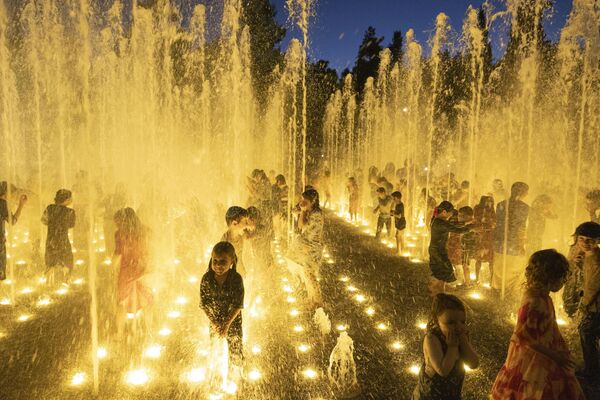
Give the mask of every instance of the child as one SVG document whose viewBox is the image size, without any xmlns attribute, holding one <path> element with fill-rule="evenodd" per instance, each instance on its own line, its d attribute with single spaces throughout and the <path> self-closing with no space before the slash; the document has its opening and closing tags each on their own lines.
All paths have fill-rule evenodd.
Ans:
<svg viewBox="0 0 600 400">
<path fill-rule="evenodd" d="M 148 262 L 147 229 L 142 224 L 135 212 L 132 208 L 125 208 L 116 212 L 114 216 L 114 222 L 117 228 L 115 235 L 115 248 L 112 265 L 118 267 L 117 294 L 118 308 L 117 325 L 118 337 L 121 339 L 127 313 L 135 314 L 139 311 L 147 308 L 152 302 L 152 291 L 142 283 L 141 279 L 145 273 Z M 147 331 L 151 332 L 151 313 L 147 309 L 143 316 Z"/>
<path fill-rule="evenodd" d="M 406 227 L 406 220 L 405 216 L 404 205 L 402 201 L 402 192 L 396 191 L 392 193 L 393 206 L 392 204 L 391 214 L 394 218 L 396 233 L 395 231 L 397 249 L 398 255 L 401 255 L 403 250 L 404 244 L 404 230 Z"/>
<path fill-rule="evenodd" d="M 376 237 L 379 238 L 383 229 L 385 224 L 387 235 L 390 236 L 391 234 L 391 217 L 390 213 L 392 204 L 392 200 L 391 196 L 387 195 L 385 187 L 379 187 L 376 191 L 378 201 L 378 205 L 374 208 L 374 213 L 378 213 L 378 216 L 376 232 Z"/>
<path fill-rule="evenodd" d="M 356 221 L 358 217 L 359 201 L 359 188 L 355 178 L 350 176 L 348 179 L 347 188 L 349 199 L 349 210 L 350 216 L 352 221 Z"/>
<path fill-rule="evenodd" d="M 532 253 L 543 248 L 542 242 L 545 231 L 546 223 L 546 219 L 555 219 L 559 217 L 553 212 L 553 201 L 551 197 L 545 194 L 541 194 L 535 198 L 529 211 L 529 218 L 527 228 L 527 241 L 528 253 Z"/>
<path fill-rule="evenodd" d="M 566 343 L 559 330 L 556 320 L 554 307 L 549 293 L 559 291 L 564 284 L 569 272 L 568 260 L 554 249 L 548 249 L 534 253 L 530 258 L 525 272 L 526 288 L 518 314 L 517 324 L 510 340 L 507 358 L 495 381 L 492 390 L 492 399 L 557 399 L 584 400 L 584 395 L 573 371 L 574 363 Z"/>
<path fill-rule="evenodd" d="M 249 222 L 249 215 L 247 210 L 238 206 L 232 206 L 227 210 L 225 218 L 228 229 L 221 237 L 221 241 L 225 241 L 231 243 L 234 247 L 236 252 L 239 256 L 240 259 L 237 265 L 241 274 L 245 273 L 244 265 L 242 261 L 244 238 Z"/>
<path fill-rule="evenodd" d="M 429 246 L 430 266 L 432 277 L 430 285 L 430 289 L 433 295 L 440 292 L 444 292 L 446 283 L 450 283 L 456 281 L 453 266 L 448 256 L 447 249 L 448 236 L 450 232 L 459 233 L 463 233 L 468 231 L 473 227 L 469 226 L 461 227 L 448 222 L 453 213 L 454 208 L 451 202 L 446 201 L 442 201 L 435 211 L 435 215 L 431 223 L 431 237 Z"/>
<path fill-rule="evenodd" d="M 14 214 L 9 212 L 7 201 L 8 189 L 8 185 L 6 181 L 2 181 L 0 184 L 0 281 L 6 279 L 6 267 L 7 261 L 6 240 L 5 223 L 8 223 L 12 225 L 16 223 L 20 216 L 23 207 L 27 201 L 27 196 L 23 194 L 19 197 L 19 203 L 17 209 Z"/>
<path fill-rule="evenodd" d="M 464 364 L 470 368 L 477 368 L 479 363 L 478 357 L 471 345 L 465 324 L 466 320 L 465 306 L 456 296 L 440 293 L 435 296 L 433 300 L 431 319 L 428 324 L 427 331 L 423 344 L 424 362 L 419 374 L 419 380 L 413 394 L 412 400 L 457 400 L 461 399 L 461 392 L 465 373 Z"/>
<path fill-rule="evenodd" d="M 236 269 L 237 258 L 234 246 L 228 242 L 219 242 L 214 246 L 207 271 L 202 278 L 200 288 L 200 306 L 210 321 L 210 332 L 211 338 L 217 337 L 226 338 L 228 345 L 230 365 L 240 366 L 243 359 L 242 334 L 242 312 L 244 301 L 244 290 L 243 279 Z"/>
<path fill-rule="evenodd" d="M 477 233 L 470 231 L 461 235 L 460 243 L 461 249 L 461 262 L 463 269 L 465 286 L 469 286 L 471 284 L 470 273 L 470 261 L 475 258 L 475 255 L 477 247 Z M 474 213 L 472 208 L 468 206 L 465 206 L 459 209 L 458 217 L 459 223 L 463 225 L 468 224 L 472 224 L 474 221 Z"/>
<path fill-rule="evenodd" d="M 494 198 L 491 196 L 481 196 L 480 201 L 474 208 L 474 215 L 475 223 L 481 227 L 481 231 L 478 235 L 477 248 L 475 255 L 476 281 L 479 282 L 481 266 L 483 262 L 488 262 L 490 273 L 490 279 L 492 275 L 494 258 L 493 245 L 493 233 L 496 222 L 496 216 L 494 208 Z"/>
<path fill-rule="evenodd" d="M 598 348 L 598 341 L 600 337 L 600 247 L 600 224 L 593 222 L 587 222 L 578 226 L 575 233 L 577 240 L 576 245 L 583 263 L 583 296 L 581 300 L 581 308 L 584 313 L 579 327 L 579 331 L 584 361 L 584 368 L 578 375 L 590 382 L 596 384 L 600 381 L 600 356 Z"/>
<path fill-rule="evenodd" d="M 249 229 L 247 230 L 245 238 L 249 240 L 255 257 L 263 270 L 273 265 L 273 262 L 270 247 L 273 234 L 272 230 L 268 229 L 260 212 L 256 207 L 252 206 L 248 208 Z"/>
<path fill-rule="evenodd" d="M 70 277 L 73 267 L 73 255 L 70 240 L 69 242 L 68 231 L 74 227 L 76 219 L 75 211 L 68 207 L 72 202 L 72 195 L 71 191 L 62 188 L 55 193 L 54 204 L 49 205 L 44 212 L 42 218 L 42 223 L 48 227 L 47 232 L 45 260 L 47 276 L 53 268 L 58 267 L 68 270 L 66 277 L 67 282 Z"/>
</svg>

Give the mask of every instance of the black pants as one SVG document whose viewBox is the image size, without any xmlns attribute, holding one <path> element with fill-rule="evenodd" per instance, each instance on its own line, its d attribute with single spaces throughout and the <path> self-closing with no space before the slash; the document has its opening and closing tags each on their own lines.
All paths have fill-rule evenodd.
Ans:
<svg viewBox="0 0 600 400">
<path fill-rule="evenodd" d="M 600 366 L 598 340 L 600 339 L 600 312 L 594 313 L 586 313 L 583 319 L 579 325 L 579 330 L 580 338 L 584 361 L 584 373 L 587 375 L 592 375 L 600 377 Z"/>
<path fill-rule="evenodd" d="M 376 237 L 380 236 L 384 226 L 385 225 L 388 236 L 391 234 L 391 216 L 388 214 L 380 214 L 377 221 Z"/>
</svg>

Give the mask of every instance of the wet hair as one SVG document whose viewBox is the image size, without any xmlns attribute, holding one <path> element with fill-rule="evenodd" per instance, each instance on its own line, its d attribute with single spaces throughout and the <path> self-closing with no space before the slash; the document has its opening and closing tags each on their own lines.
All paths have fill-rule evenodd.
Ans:
<svg viewBox="0 0 600 400">
<path fill-rule="evenodd" d="M 324 172 L 324 176 L 326 177 L 330 177 L 331 173 L 329 169 L 326 169 Z"/>
<path fill-rule="evenodd" d="M 318 191 L 313 188 L 311 188 L 306 190 L 302 193 L 302 197 L 307 200 L 310 201 L 313 205 L 313 210 L 320 210 L 320 204 Z"/>
<path fill-rule="evenodd" d="M 494 200 L 492 196 L 482 196 L 481 195 L 480 200 L 478 205 L 485 208 L 487 203 L 487 202 L 491 200 L 492 204 L 492 210 L 494 207 Z"/>
<path fill-rule="evenodd" d="M 251 178 L 254 179 L 258 179 L 260 175 L 260 171 L 262 170 L 259 169 L 254 169 L 251 174 Z"/>
<path fill-rule="evenodd" d="M 530 288 L 545 288 L 557 281 L 567 279 L 569 272 L 569 263 L 566 257 L 554 249 L 547 249 L 534 252 L 529 259 L 528 264 L 525 270 L 526 286 Z"/>
<path fill-rule="evenodd" d="M 470 186 L 470 182 L 466 180 L 465 180 L 463 181 L 462 181 L 460 186 L 462 190 L 463 189 L 468 189 Z"/>
<path fill-rule="evenodd" d="M 469 217 L 473 217 L 474 213 L 473 208 L 469 206 L 462 206 L 458 211 L 459 214 Z"/>
<path fill-rule="evenodd" d="M 61 189 L 56 192 L 54 199 L 55 204 L 61 204 L 63 203 L 72 197 L 72 192 L 69 190 L 65 189 Z"/>
<path fill-rule="evenodd" d="M 436 214 L 440 211 L 445 211 L 450 212 L 454 210 L 454 207 L 452 203 L 448 201 L 442 201 L 436 208 Z"/>
<path fill-rule="evenodd" d="M 550 196 L 545 194 L 541 194 L 536 197 L 532 203 L 532 208 L 542 207 L 550 205 L 553 201 L 551 197 Z"/>
<path fill-rule="evenodd" d="M 583 236 L 588 237 L 594 239 L 600 239 L 600 224 L 592 221 L 588 221 L 581 224 L 577 227 L 573 236 Z"/>
<path fill-rule="evenodd" d="M 356 181 L 355 177 L 351 176 L 349 178 L 348 176 L 348 181 L 350 181 L 352 183 L 356 183 Z"/>
<path fill-rule="evenodd" d="M 225 218 L 227 226 L 229 226 L 234 222 L 240 222 L 242 218 L 248 217 L 248 212 L 249 211 L 244 208 L 237 206 L 231 206 L 233 207 L 229 207 L 226 213 Z"/>
<path fill-rule="evenodd" d="M 431 332 L 434 330 L 439 329 L 439 317 L 444 311 L 449 310 L 456 310 L 464 312 L 466 315 L 466 309 L 464 303 L 457 297 L 453 295 L 444 293 L 439 293 L 433 298 L 431 311 L 429 320 L 427 326 L 427 331 Z"/>
<path fill-rule="evenodd" d="M 253 206 L 249 206 L 247 210 L 249 219 L 253 220 L 254 221 L 258 221 L 260 218 L 260 212 L 257 207 Z"/>
<path fill-rule="evenodd" d="M 286 184 L 286 181 L 284 175 L 280 174 L 276 176 L 275 181 L 278 184 Z"/>
<path fill-rule="evenodd" d="M 0 184 L 0 196 L 3 196 L 7 194 L 7 190 L 8 186 L 7 181 L 1 181 Z"/>
<path fill-rule="evenodd" d="M 395 191 L 390 195 L 394 198 L 398 199 L 402 199 L 402 193 L 399 191 Z"/>
<path fill-rule="evenodd" d="M 586 194 L 586 199 L 593 202 L 600 202 L 600 189 L 596 189 L 591 191 Z"/>
<path fill-rule="evenodd" d="M 517 197 L 521 197 L 529 191 L 529 185 L 523 182 L 517 181 L 512 184 L 511 188 L 511 192 L 510 199 L 515 201 Z"/>
<path fill-rule="evenodd" d="M 235 247 L 230 242 L 226 241 L 221 241 L 216 244 L 213 248 L 211 253 L 211 257 L 209 261 L 208 267 L 208 271 L 213 271 L 212 266 L 212 254 L 221 255 L 226 255 L 230 257 L 233 261 L 233 265 L 231 269 L 236 272 L 237 263 L 238 259 L 236 254 Z"/>
<path fill-rule="evenodd" d="M 141 221 L 135 212 L 132 207 L 127 207 L 117 211 L 114 215 L 113 219 L 119 230 L 123 235 L 129 238 L 140 238 L 143 234 L 144 230 L 144 226 L 142 225 Z"/>
<path fill-rule="evenodd" d="M 378 187 L 376 191 L 377 193 L 381 193 L 385 194 L 386 192 L 385 188 L 383 187 Z"/>
</svg>

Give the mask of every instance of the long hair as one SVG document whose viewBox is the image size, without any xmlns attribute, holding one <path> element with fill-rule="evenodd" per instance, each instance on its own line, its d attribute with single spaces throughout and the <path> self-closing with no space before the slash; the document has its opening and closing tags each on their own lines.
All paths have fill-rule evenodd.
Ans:
<svg viewBox="0 0 600 400">
<path fill-rule="evenodd" d="M 523 195 L 529 191 L 529 185 L 523 182 L 517 181 L 512 184 L 511 189 L 510 201 L 515 201 L 518 197 L 522 197 Z"/>
<path fill-rule="evenodd" d="M 457 297 L 453 295 L 442 293 L 438 293 L 433 299 L 430 317 L 430 319 L 427 325 L 427 332 L 431 332 L 440 329 L 438 319 L 443 312 L 447 310 L 458 310 L 466 313 L 466 309 L 464 303 Z"/>
<path fill-rule="evenodd" d="M 320 207 L 319 194 L 316 190 L 311 188 L 311 189 L 306 190 L 302 193 L 302 197 L 307 200 L 311 202 L 313 206 L 311 211 L 321 211 Z"/>
<path fill-rule="evenodd" d="M 144 236 L 145 228 L 139 218 L 135 212 L 131 207 L 127 207 L 119 210 L 115 213 L 114 218 L 115 223 L 120 231 L 126 238 L 131 239 L 140 239 Z"/>
<path fill-rule="evenodd" d="M 208 271 L 213 271 L 212 266 L 213 259 L 212 258 L 212 254 L 221 255 L 226 255 L 230 257 L 233 261 L 233 265 L 231 269 L 236 272 L 237 268 L 237 261 L 238 261 L 234 246 L 230 242 L 224 241 L 219 242 L 213 247 L 210 260 L 208 266 Z"/>
<path fill-rule="evenodd" d="M 562 279 L 564 280 L 568 277 L 570 270 L 569 263 L 566 257 L 554 249 L 547 249 L 534 252 L 529 259 L 528 264 L 525 270 L 526 287 L 531 288 L 544 288 L 552 283 Z"/>
<path fill-rule="evenodd" d="M 478 206 L 484 209 L 488 208 L 485 206 L 490 199 L 492 203 L 491 209 L 493 212 L 494 208 L 494 201 L 493 196 L 481 196 L 480 199 Z"/>
</svg>

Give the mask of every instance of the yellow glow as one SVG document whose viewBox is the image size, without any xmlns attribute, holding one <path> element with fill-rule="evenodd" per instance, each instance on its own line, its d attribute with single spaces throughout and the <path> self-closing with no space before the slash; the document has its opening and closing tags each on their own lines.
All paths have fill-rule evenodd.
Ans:
<svg viewBox="0 0 600 400">
<path fill-rule="evenodd" d="M 133 319 L 137 316 L 136 315 L 135 313 L 127 313 L 127 319 Z"/>
<path fill-rule="evenodd" d="M 298 316 L 300 312 L 296 309 L 292 309 L 289 314 L 293 317 L 297 317 Z"/>
<path fill-rule="evenodd" d="M 355 296 L 355 300 L 360 303 L 364 302 L 365 300 L 366 302 L 366 297 L 364 295 L 360 294 L 359 294 Z"/>
<path fill-rule="evenodd" d="M 294 303 L 296 302 L 296 298 L 292 296 L 288 296 L 287 298 L 287 302 L 290 303 Z"/>
<path fill-rule="evenodd" d="M 375 310 L 371 307 L 370 307 L 368 308 L 367 308 L 365 312 L 366 312 L 367 315 L 372 316 L 375 314 Z"/>
<path fill-rule="evenodd" d="M 187 298 L 183 297 L 184 296 L 179 296 L 175 301 L 176 304 L 183 305 L 188 303 L 188 302 Z"/>
<path fill-rule="evenodd" d="M 307 368 L 302 371 L 302 373 L 305 378 L 311 379 L 315 379 L 318 377 L 318 373 L 313 369 L 311 368 Z"/>
<path fill-rule="evenodd" d="M 338 279 L 342 282 L 344 282 L 344 283 L 349 281 L 350 279 L 350 278 L 346 276 L 342 276 Z"/>
<path fill-rule="evenodd" d="M 411 255 L 411 253 L 409 252 L 403 252 L 402 255 L 404 257 L 410 257 Z"/>
<path fill-rule="evenodd" d="M 76 373 L 75 373 L 71 380 L 71 385 L 74 386 L 79 386 L 85 383 L 87 377 L 85 372 L 78 372 Z"/>
<path fill-rule="evenodd" d="M 190 284 L 194 284 L 198 282 L 198 277 L 194 276 L 190 276 L 188 279 L 188 281 Z"/>
<path fill-rule="evenodd" d="M 465 364 L 463 364 L 464 368 L 465 371 L 467 372 L 471 372 L 476 371 Z"/>
<path fill-rule="evenodd" d="M 168 336 L 173 332 L 170 329 L 165 327 L 166 328 L 163 328 L 159 331 L 159 335 L 162 336 Z"/>
<path fill-rule="evenodd" d="M 148 358 L 155 359 L 159 358 L 161 355 L 162 350 L 162 346 L 155 344 L 147 348 L 144 352 L 144 356 Z"/>
<path fill-rule="evenodd" d="M 75 261 L 75 264 L 79 266 L 84 264 L 84 260 L 80 259 L 79 259 Z"/>
<path fill-rule="evenodd" d="M 420 321 L 419 320 L 416 325 L 419 329 L 424 330 L 427 328 L 427 323 Z"/>
<path fill-rule="evenodd" d="M 287 293 L 292 293 L 293 291 L 292 287 L 289 285 L 284 285 L 283 287 L 283 291 Z"/>
<path fill-rule="evenodd" d="M 477 292 L 474 292 L 469 295 L 469 297 L 472 297 L 470 298 L 478 300 L 482 299 L 482 297 L 481 293 Z"/>
<path fill-rule="evenodd" d="M 110 258 L 106 258 L 103 262 L 104 265 L 110 265 L 112 264 L 112 260 Z"/>
<path fill-rule="evenodd" d="M 40 298 L 37 303 L 37 306 L 41 307 L 46 306 L 50 304 L 51 304 L 51 299 L 47 297 L 43 297 L 45 298 Z"/>
<path fill-rule="evenodd" d="M 326 262 L 329 264 L 333 264 L 336 262 L 332 259 L 328 259 Z"/>
<path fill-rule="evenodd" d="M 19 260 L 15 262 L 16 265 L 21 266 L 26 265 L 26 261 L 22 260 Z"/>
<path fill-rule="evenodd" d="M 491 285 L 488 283 L 484 283 L 483 286 L 484 288 L 489 289 L 491 288 Z"/>
<path fill-rule="evenodd" d="M 254 344 L 251 349 L 251 350 L 253 354 L 257 354 L 261 353 L 261 348 L 258 344 Z"/>
<path fill-rule="evenodd" d="M 412 374 L 415 375 L 419 375 L 421 368 L 419 365 L 414 364 L 410 366 L 408 371 Z"/>
<path fill-rule="evenodd" d="M 304 331 L 304 327 L 300 325 L 295 325 L 293 329 L 294 331 L 299 333 Z"/>
<path fill-rule="evenodd" d="M 305 344 L 299 344 L 297 348 L 300 352 L 304 353 L 308 352 L 311 348 L 309 345 Z"/>
<path fill-rule="evenodd" d="M 421 263 L 422 263 L 422 260 L 418 258 L 414 258 L 410 259 L 411 262 L 416 264 Z"/>
<path fill-rule="evenodd" d="M 248 378 L 252 381 L 255 381 L 259 380 L 262 376 L 261 372 L 256 369 L 252 369 L 248 374 Z"/>
<path fill-rule="evenodd" d="M 39 278 L 38 279 L 38 284 L 45 284 L 47 282 L 47 278 L 45 277 L 41 277 Z"/>
<path fill-rule="evenodd" d="M 382 323 L 377 324 L 377 329 L 384 331 L 382 330 L 387 330 L 388 328 L 388 327 L 385 323 L 381 322 Z"/>
<path fill-rule="evenodd" d="M 173 262 L 174 265 L 180 265 L 181 263 L 182 262 L 178 259 L 174 259 Z"/>
<path fill-rule="evenodd" d="M 72 282 L 76 285 L 82 285 L 83 283 L 83 279 L 81 278 L 79 278 L 75 280 Z"/>
<path fill-rule="evenodd" d="M 347 285 L 347 290 L 351 292 L 355 292 L 359 290 L 354 286 L 350 285 L 348 287 Z"/>
<path fill-rule="evenodd" d="M 340 324 L 336 326 L 336 329 L 341 332 L 345 331 L 347 330 L 347 326 L 342 324 Z"/>
<path fill-rule="evenodd" d="M 395 350 L 400 350 L 405 346 L 399 341 L 394 341 L 391 345 L 391 347 Z"/>
<path fill-rule="evenodd" d="M 104 347 L 99 347 L 97 350 L 96 354 L 98 359 L 104 359 L 106 358 L 108 353 L 107 354 L 107 349 Z"/>
<path fill-rule="evenodd" d="M 149 375 L 145 369 L 139 369 L 133 370 L 127 372 L 125 376 L 125 380 L 128 384 L 136 386 L 140 386 L 146 384 L 149 380 Z"/>
<path fill-rule="evenodd" d="M 475 280 L 477 279 L 476 273 L 471 272 L 469 278 L 470 276 L 470 279 L 474 281 Z"/>
<path fill-rule="evenodd" d="M 0 305 L 10 305 L 11 303 L 10 299 L 6 298 L 2 298 L 1 300 L 0 298 Z"/>
<path fill-rule="evenodd" d="M 168 312 L 167 315 L 170 318 L 179 318 L 181 316 L 181 312 L 176 310 L 172 310 Z"/>
<path fill-rule="evenodd" d="M 24 322 L 30 319 L 31 317 L 31 315 L 27 314 L 21 314 L 17 319 L 17 321 L 22 322 Z"/>
<path fill-rule="evenodd" d="M 206 370 L 203 368 L 194 368 L 187 372 L 185 375 L 186 380 L 191 383 L 199 383 L 204 381 L 206 377 Z"/>
<path fill-rule="evenodd" d="M 54 292 L 57 294 L 60 295 L 65 295 L 68 291 L 68 289 L 64 287 L 62 288 L 60 288 Z"/>
<path fill-rule="evenodd" d="M 556 320 L 557 324 L 561 326 L 565 326 L 569 323 L 563 319 L 560 319 L 560 318 Z"/>
<path fill-rule="evenodd" d="M 29 294 L 33 292 L 33 289 L 30 287 L 26 287 L 24 288 L 19 292 L 22 294 Z"/>
</svg>

